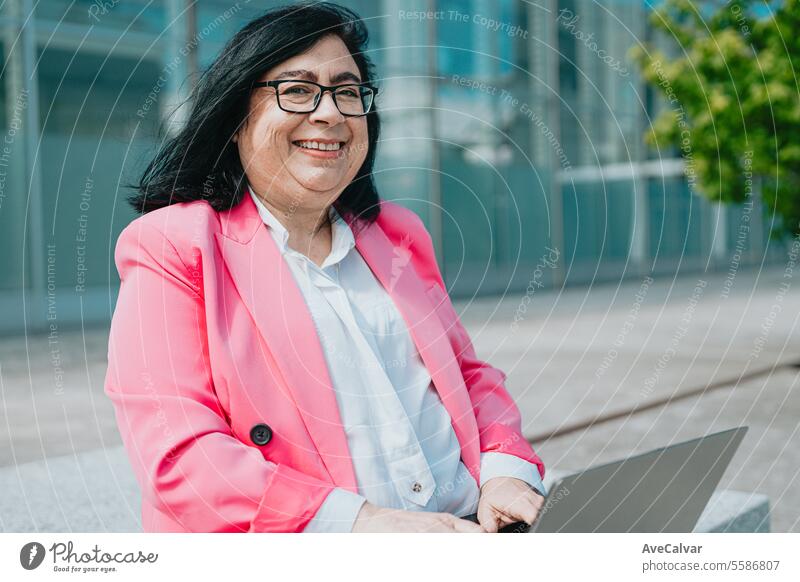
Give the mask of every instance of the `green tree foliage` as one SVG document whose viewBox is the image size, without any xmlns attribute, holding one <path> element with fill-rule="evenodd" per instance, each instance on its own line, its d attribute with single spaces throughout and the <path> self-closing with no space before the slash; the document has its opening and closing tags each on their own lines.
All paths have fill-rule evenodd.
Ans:
<svg viewBox="0 0 800 582">
<path fill-rule="evenodd" d="M 702 1 L 666 0 L 650 15 L 652 24 L 675 43 L 677 57 L 671 57 L 649 46 L 633 47 L 630 55 L 645 79 L 666 97 L 667 107 L 655 120 L 645 136 L 646 143 L 662 149 L 669 145 L 678 147 L 686 163 L 686 173 L 695 188 L 710 199 L 725 202 L 752 202 L 747 186 L 751 175 L 759 181 L 766 210 L 776 217 L 772 235 L 781 237 L 800 233 L 800 87 L 795 68 L 800 61 L 800 0 L 788 0 L 768 5 L 762 0 Z"/>
</svg>

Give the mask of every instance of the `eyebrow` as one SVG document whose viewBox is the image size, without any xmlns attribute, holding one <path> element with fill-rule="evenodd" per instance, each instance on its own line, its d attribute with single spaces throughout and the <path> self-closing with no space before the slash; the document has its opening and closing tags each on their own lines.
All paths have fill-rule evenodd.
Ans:
<svg viewBox="0 0 800 582">
<path fill-rule="evenodd" d="M 312 71 L 300 69 L 296 70 L 284 71 L 275 76 L 275 79 L 292 78 L 301 78 L 317 82 L 318 78 L 317 75 Z M 355 74 L 349 71 L 345 71 L 334 74 L 331 78 L 330 81 L 333 85 L 348 81 L 356 83 L 361 83 L 360 78 Z"/>
</svg>

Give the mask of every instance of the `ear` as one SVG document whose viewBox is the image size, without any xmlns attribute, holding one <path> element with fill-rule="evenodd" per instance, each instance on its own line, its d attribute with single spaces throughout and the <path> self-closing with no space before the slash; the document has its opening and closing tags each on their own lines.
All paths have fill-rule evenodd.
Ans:
<svg viewBox="0 0 800 582">
<path fill-rule="evenodd" d="M 233 135 L 232 140 L 234 143 L 238 143 L 238 132 Z"/>
</svg>

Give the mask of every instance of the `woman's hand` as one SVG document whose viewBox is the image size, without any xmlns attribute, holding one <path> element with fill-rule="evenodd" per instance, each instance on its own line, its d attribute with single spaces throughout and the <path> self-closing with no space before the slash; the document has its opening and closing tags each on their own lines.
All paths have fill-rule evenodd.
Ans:
<svg viewBox="0 0 800 582">
<path fill-rule="evenodd" d="M 544 502 L 544 497 L 523 480 L 509 477 L 496 477 L 489 480 L 482 486 L 477 514 L 478 520 L 487 532 L 495 533 L 502 527 L 518 521 L 524 521 L 530 525 L 534 522 Z"/>
<path fill-rule="evenodd" d="M 351 530 L 355 533 L 398 532 L 409 532 L 426 533 L 430 532 L 485 533 L 484 528 L 480 525 L 448 513 L 421 512 L 383 508 L 365 501 Z"/>
</svg>

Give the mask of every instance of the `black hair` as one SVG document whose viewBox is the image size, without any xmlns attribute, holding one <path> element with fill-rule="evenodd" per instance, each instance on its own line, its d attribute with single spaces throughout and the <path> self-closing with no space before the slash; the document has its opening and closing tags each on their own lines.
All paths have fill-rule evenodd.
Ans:
<svg viewBox="0 0 800 582">
<path fill-rule="evenodd" d="M 358 67 L 362 82 L 374 85 L 374 66 L 365 52 L 369 34 L 361 18 L 352 10 L 332 3 L 303 2 L 269 10 L 248 23 L 234 35 L 198 81 L 189 98 L 192 103 L 187 121 L 174 137 L 170 137 L 147 166 L 137 184 L 129 185 L 137 191 L 127 199 L 137 212 L 144 213 L 179 202 L 205 200 L 217 211 L 230 209 L 242 200 L 247 183 L 236 143 L 231 140 L 247 117 L 252 83 L 258 81 L 265 72 L 284 61 L 308 50 L 325 35 L 335 34 L 344 42 Z M 372 174 L 380 128 L 379 114 L 374 105 L 366 116 L 368 127 L 368 153 L 357 174 L 333 205 L 342 216 L 349 214 L 369 224 L 377 219 L 380 209 L 379 198 Z"/>
</svg>

